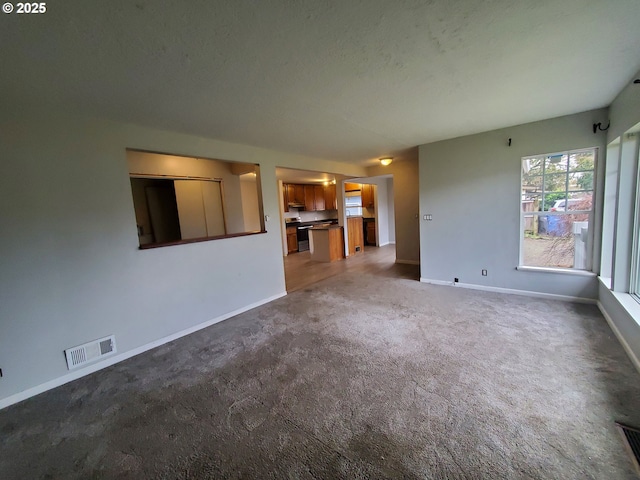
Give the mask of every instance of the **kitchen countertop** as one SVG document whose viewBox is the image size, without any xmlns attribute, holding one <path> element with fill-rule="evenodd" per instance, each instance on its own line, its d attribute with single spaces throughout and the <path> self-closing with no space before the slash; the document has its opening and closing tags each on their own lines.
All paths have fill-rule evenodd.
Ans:
<svg viewBox="0 0 640 480">
<path fill-rule="evenodd" d="M 317 225 L 312 227 L 310 230 L 327 230 L 331 229 L 342 228 L 340 225 L 336 224 L 323 224 L 321 225 Z"/>
</svg>

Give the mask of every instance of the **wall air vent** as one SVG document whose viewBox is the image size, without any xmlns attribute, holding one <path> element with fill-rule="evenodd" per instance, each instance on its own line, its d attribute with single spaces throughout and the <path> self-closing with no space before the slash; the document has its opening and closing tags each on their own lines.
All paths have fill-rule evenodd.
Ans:
<svg viewBox="0 0 640 480">
<path fill-rule="evenodd" d="M 78 346 L 70 348 L 65 350 L 65 354 L 67 362 L 68 369 L 71 370 L 98 359 L 115 353 L 116 349 L 115 336 L 112 335 Z"/>
</svg>

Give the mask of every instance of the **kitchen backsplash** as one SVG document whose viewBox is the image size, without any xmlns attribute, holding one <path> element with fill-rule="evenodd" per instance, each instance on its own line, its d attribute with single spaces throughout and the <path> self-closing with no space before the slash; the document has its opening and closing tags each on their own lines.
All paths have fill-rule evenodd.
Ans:
<svg viewBox="0 0 640 480">
<path fill-rule="evenodd" d="M 308 212 L 303 210 L 291 210 L 288 212 L 284 212 L 284 218 L 300 217 L 302 222 L 307 222 L 317 220 L 321 220 L 332 219 L 337 218 L 337 210 L 312 211 Z"/>
</svg>

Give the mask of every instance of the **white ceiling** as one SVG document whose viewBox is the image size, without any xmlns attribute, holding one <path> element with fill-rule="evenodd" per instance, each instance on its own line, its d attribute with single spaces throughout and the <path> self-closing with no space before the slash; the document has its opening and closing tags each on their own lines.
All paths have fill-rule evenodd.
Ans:
<svg viewBox="0 0 640 480">
<path fill-rule="evenodd" d="M 277 167 L 276 170 L 276 178 L 284 182 L 289 183 L 316 184 L 323 184 L 326 182 L 334 182 L 336 177 L 332 174 L 324 172 L 319 172 L 302 170 Z"/>
<path fill-rule="evenodd" d="M 385 155 L 400 156 L 414 145 L 606 106 L 640 68 L 640 10 L 637 0 L 322 0 L 110 1 L 64 0 L 47 2 L 47 13 L 39 15 L 2 14 L 0 28 L 0 102 L 5 106 L 58 107 L 107 118 L 323 158 L 364 163 Z"/>
</svg>

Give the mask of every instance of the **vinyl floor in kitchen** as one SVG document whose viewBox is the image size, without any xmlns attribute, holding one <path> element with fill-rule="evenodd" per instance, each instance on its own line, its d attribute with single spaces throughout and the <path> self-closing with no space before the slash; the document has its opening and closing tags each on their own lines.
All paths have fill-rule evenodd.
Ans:
<svg viewBox="0 0 640 480">
<path fill-rule="evenodd" d="M 367 269 L 377 270 L 395 264 L 395 245 L 389 245 L 382 247 L 366 246 L 362 252 L 339 261 L 328 263 L 311 261 L 309 251 L 294 253 L 284 257 L 286 289 L 289 293 L 309 286 L 319 281 L 354 268 L 363 269 L 366 273 Z"/>
</svg>

